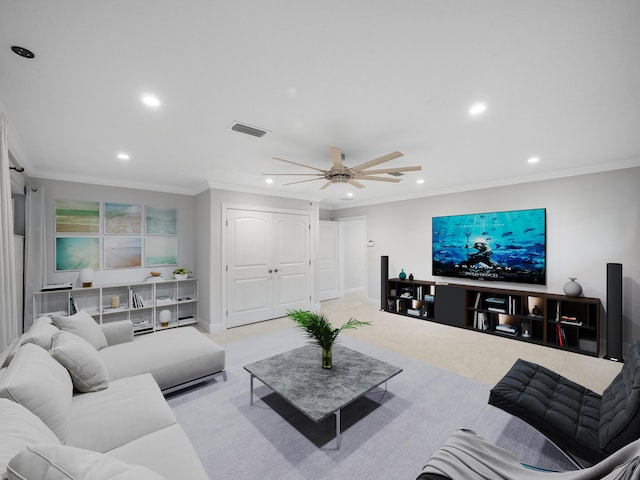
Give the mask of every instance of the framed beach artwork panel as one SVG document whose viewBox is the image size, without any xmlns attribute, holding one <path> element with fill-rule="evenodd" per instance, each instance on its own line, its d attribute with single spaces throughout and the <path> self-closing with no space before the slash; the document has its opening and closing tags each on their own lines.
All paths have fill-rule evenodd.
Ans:
<svg viewBox="0 0 640 480">
<path fill-rule="evenodd" d="M 100 234 L 100 203 L 95 201 L 61 200 L 55 200 L 55 229 L 56 233 Z"/>
<path fill-rule="evenodd" d="M 159 208 L 146 206 L 145 211 L 145 233 L 148 235 L 173 235 L 177 234 L 177 210 L 174 208 Z"/>
<path fill-rule="evenodd" d="M 154 236 L 152 237 L 145 237 L 145 266 L 152 266 L 173 265 L 177 265 L 177 236 Z"/>
<path fill-rule="evenodd" d="M 100 266 L 100 239 L 96 237 L 56 237 L 55 253 L 56 271 L 79 270 L 86 268 L 98 269 Z"/>
<path fill-rule="evenodd" d="M 142 242 L 141 237 L 133 237 L 105 236 L 103 240 L 103 261 L 105 269 L 116 268 L 129 268 L 142 266 Z"/>
<path fill-rule="evenodd" d="M 104 233 L 109 234 L 138 235 L 142 233 L 142 207 L 138 205 L 105 202 L 104 207 Z"/>
</svg>

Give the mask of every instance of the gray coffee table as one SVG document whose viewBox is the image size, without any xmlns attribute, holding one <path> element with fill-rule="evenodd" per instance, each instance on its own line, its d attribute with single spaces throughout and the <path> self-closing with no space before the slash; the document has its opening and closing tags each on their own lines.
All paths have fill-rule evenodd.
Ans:
<svg viewBox="0 0 640 480">
<path fill-rule="evenodd" d="M 321 369 L 321 349 L 314 345 L 307 345 L 245 366 L 244 367 L 250 374 L 250 402 L 253 406 L 254 394 L 254 377 L 259 380 L 313 421 L 317 423 L 334 413 L 336 420 L 336 435 L 337 449 L 340 449 L 340 410 L 372 389 L 384 383 L 386 388 L 386 381 L 403 371 L 400 368 L 340 345 L 333 345 L 333 369 Z"/>
</svg>

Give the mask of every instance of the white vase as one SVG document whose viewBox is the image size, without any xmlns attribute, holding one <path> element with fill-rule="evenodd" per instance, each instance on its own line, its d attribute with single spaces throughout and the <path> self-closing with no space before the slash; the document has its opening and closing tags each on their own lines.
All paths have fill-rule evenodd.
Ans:
<svg viewBox="0 0 640 480">
<path fill-rule="evenodd" d="M 582 288 L 580 284 L 575 281 L 577 279 L 574 277 L 569 277 L 569 281 L 564 284 L 563 289 L 566 296 L 573 297 L 579 297 L 582 292 Z"/>
<path fill-rule="evenodd" d="M 174 274 L 174 278 L 177 280 L 186 280 L 188 278 L 189 274 Z"/>
</svg>

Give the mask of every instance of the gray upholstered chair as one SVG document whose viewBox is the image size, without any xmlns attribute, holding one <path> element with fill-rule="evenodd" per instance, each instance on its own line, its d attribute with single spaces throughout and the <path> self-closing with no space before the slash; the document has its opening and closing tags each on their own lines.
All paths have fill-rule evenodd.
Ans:
<svg viewBox="0 0 640 480">
<path fill-rule="evenodd" d="M 631 347 L 621 371 L 600 395 L 540 365 L 518 359 L 506 375 L 490 392 L 489 403 L 525 421 L 538 430 L 563 451 L 579 466 L 589 463 L 597 463 L 622 447 L 640 438 L 640 343 L 636 341 Z"/>
</svg>

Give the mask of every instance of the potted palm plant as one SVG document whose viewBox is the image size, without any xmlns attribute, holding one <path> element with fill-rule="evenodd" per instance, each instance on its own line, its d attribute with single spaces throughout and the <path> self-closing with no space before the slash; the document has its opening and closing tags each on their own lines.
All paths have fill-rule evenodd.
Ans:
<svg viewBox="0 0 640 480">
<path fill-rule="evenodd" d="M 361 321 L 351 318 L 339 328 L 334 328 L 329 321 L 324 313 L 320 312 L 313 312 L 301 310 L 290 310 L 287 315 L 307 334 L 311 341 L 321 347 L 322 351 L 322 368 L 328 369 L 332 368 L 332 347 L 340 332 L 347 329 L 354 329 L 360 326 L 367 325 L 371 325 L 371 322 L 365 321 Z"/>
</svg>

